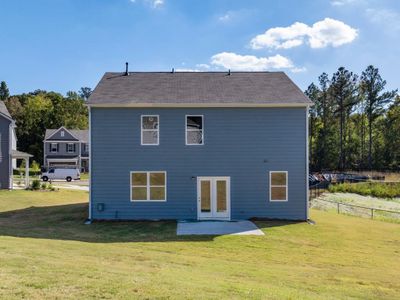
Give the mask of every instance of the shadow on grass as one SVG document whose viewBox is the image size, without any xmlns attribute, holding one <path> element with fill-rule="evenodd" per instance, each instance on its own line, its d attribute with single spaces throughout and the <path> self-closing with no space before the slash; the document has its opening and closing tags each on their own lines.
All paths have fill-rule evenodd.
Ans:
<svg viewBox="0 0 400 300">
<path fill-rule="evenodd" d="M 87 215 L 88 203 L 80 203 L 78 204 L 73 204 L 54 206 L 32 207 L 10 211 L 0 212 L 0 236 L 25 237 L 42 239 L 71 240 L 96 243 L 139 242 L 200 241 L 212 241 L 216 236 L 209 235 L 176 236 L 176 221 L 159 221 L 101 222 L 95 222 L 90 225 L 83 225 Z M 297 223 L 277 220 L 266 221 L 257 220 L 255 223 L 262 229 L 278 226 L 283 226 Z"/>
<path fill-rule="evenodd" d="M 290 225 L 303 224 L 306 222 L 304 221 L 282 220 L 280 219 L 268 219 L 252 218 L 251 221 L 255 223 L 261 230 L 268 230 L 269 228 L 286 226 Z"/>
</svg>

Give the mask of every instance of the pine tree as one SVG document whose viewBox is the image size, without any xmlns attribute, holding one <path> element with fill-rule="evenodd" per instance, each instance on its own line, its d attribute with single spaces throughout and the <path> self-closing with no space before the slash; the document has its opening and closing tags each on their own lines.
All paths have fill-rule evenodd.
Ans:
<svg viewBox="0 0 400 300">
<path fill-rule="evenodd" d="M 335 100 L 336 108 L 335 113 L 339 116 L 340 140 L 339 161 L 338 166 L 339 170 L 343 170 L 346 166 L 346 138 L 347 134 L 346 127 L 346 121 L 350 115 L 354 107 L 358 100 L 357 95 L 357 76 L 343 67 L 340 67 L 337 72 L 333 76 L 331 82 L 330 91 L 331 97 Z"/>
<path fill-rule="evenodd" d="M 381 78 L 378 68 L 376 68 L 371 65 L 362 72 L 360 85 L 361 93 L 364 95 L 366 103 L 365 107 L 368 120 L 368 133 L 369 137 L 368 160 L 368 164 L 370 171 L 372 168 L 372 152 L 373 138 L 372 134 L 373 124 L 376 118 L 383 113 L 385 106 L 393 100 L 397 93 L 397 90 L 393 91 L 383 92 L 386 85 L 386 81 Z"/>
<path fill-rule="evenodd" d="M 0 86 L 0 100 L 4 101 L 8 99 L 10 95 L 9 92 L 9 90 L 5 81 L 1 81 Z"/>
</svg>

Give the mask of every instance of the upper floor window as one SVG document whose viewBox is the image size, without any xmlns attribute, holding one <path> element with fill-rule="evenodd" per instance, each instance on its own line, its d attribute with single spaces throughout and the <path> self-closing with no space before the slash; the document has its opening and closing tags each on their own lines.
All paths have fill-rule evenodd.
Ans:
<svg viewBox="0 0 400 300">
<path fill-rule="evenodd" d="M 185 124 L 186 132 L 186 145 L 203 145 L 204 143 L 204 133 L 203 126 L 204 124 L 202 115 L 187 115 L 186 118 L 186 126 Z"/>
<path fill-rule="evenodd" d="M 288 201 L 288 172 L 286 171 L 270 171 L 270 201 Z"/>
<path fill-rule="evenodd" d="M 84 145 L 84 152 L 89 152 L 89 145 L 90 144 L 86 143 Z"/>
<path fill-rule="evenodd" d="M 142 115 L 141 118 L 141 145 L 159 145 L 159 116 L 157 115 Z"/>
<path fill-rule="evenodd" d="M 50 152 L 55 153 L 53 152 L 58 152 L 58 143 L 51 143 L 50 146 Z"/>
<path fill-rule="evenodd" d="M 61 137 L 64 137 L 65 133 L 63 129 L 60 133 Z"/>
<path fill-rule="evenodd" d="M 71 153 L 75 152 L 75 145 L 72 143 L 68 143 L 67 146 L 67 152 L 70 153 Z"/>
</svg>

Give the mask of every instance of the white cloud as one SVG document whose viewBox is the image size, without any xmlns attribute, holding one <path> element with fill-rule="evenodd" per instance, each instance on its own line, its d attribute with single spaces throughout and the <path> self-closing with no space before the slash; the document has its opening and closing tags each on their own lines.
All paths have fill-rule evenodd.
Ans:
<svg viewBox="0 0 400 300">
<path fill-rule="evenodd" d="M 350 4 L 352 4 L 358 1 L 359 0 L 333 0 L 330 2 L 332 6 L 342 6 Z"/>
<path fill-rule="evenodd" d="M 228 22 L 230 21 L 232 17 L 232 13 L 228 12 L 227 13 L 223 15 L 218 17 L 218 20 L 221 22 Z"/>
<path fill-rule="evenodd" d="M 263 71 L 271 69 L 283 69 L 294 68 L 293 64 L 291 60 L 285 57 L 278 54 L 274 56 L 266 57 L 258 57 L 251 55 L 240 55 L 235 53 L 229 52 L 223 52 L 213 55 L 211 58 L 211 64 L 217 67 L 221 67 L 238 71 Z"/>
<path fill-rule="evenodd" d="M 198 69 L 184 68 L 178 68 L 174 70 L 177 72 L 201 72 L 203 71 Z"/>
<path fill-rule="evenodd" d="M 164 4 L 164 0 L 144 0 L 144 2 L 145 2 L 153 8 L 159 8 L 163 6 Z M 130 0 L 131 3 L 135 3 L 138 1 L 136 0 Z"/>
<path fill-rule="evenodd" d="M 151 3 L 153 8 L 158 8 L 162 6 L 163 6 L 164 2 L 164 0 L 150 0 Z"/>
<path fill-rule="evenodd" d="M 205 69 L 210 69 L 210 66 L 207 64 L 196 64 L 197 69 L 198 68 Z"/>
<path fill-rule="evenodd" d="M 387 28 L 386 32 L 389 33 L 394 33 L 398 31 L 400 31 L 400 14 L 397 12 L 393 10 L 389 9 L 378 9 L 368 8 L 370 9 L 366 9 L 366 14 L 369 20 L 374 23 L 377 24 L 381 25 Z"/>
<path fill-rule="evenodd" d="M 295 67 L 290 70 L 292 73 L 299 73 L 306 72 L 307 70 L 307 68 L 305 67 Z"/>
<path fill-rule="evenodd" d="M 323 48 L 329 46 L 337 47 L 351 42 L 358 36 L 358 30 L 351 27 L 343 22 L 329 18 L 325 18 L 324 20 L 316 22 L 312 26 L 299 22 L 297 22 L 287 27 L 277 27 L 268 29 L 265 33 L 258 35 L 250 41 L 251 48 L 256 49 L 268 48 L 281 49 L 287 49 L 299 46 L 306 43 L 312 48 Z"/>
</svg>

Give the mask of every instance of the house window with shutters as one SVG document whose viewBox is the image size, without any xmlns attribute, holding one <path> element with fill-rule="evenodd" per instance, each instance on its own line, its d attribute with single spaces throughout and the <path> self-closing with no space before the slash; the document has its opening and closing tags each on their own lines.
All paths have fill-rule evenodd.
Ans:
<svg viewBox="0 0 400 300">
<path fill-rule="evenodd" d="M 75 151 L 75 144 L 73 143 L 68 143 L 67 146 L 67 152 L 70 153 L 76 152 Z"/>
<path fill-rule="evenodd" d="M 50 152 L 53 153 L 57 153 L 58 151 L 58 143 L 51 143 L 50 146 Z"/>
</svg>

